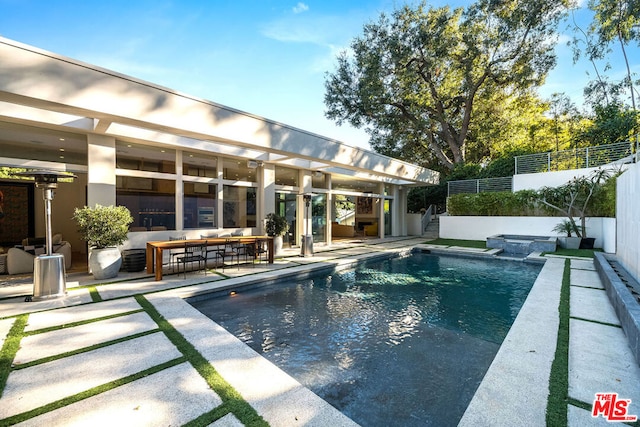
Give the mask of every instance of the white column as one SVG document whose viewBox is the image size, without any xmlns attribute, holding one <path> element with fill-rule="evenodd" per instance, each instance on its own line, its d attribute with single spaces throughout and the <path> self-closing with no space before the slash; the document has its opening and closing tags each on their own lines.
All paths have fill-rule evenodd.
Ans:
<svg viewBox="0 0 640 427">
<path fill-rule="evenodd" d="M 183 173 L 183 152 L 180 150 L 176 150 L 176 156 L 175 160 L 176 164 L 175 200 L 174 202 L 175 206 L 174 210 L 175 212 L 175 228 L 179 231 L 183 230 L 184 226 L 184 196 Z"/>
<path fill-rule="evenodd" d="M 331 227 L 332 216 L 334 212 L 334 202 L 333 197 L 331 175 L 329 174 L 325 174 L 325 186 L 328 190 L 326 195 L 327 199 L 325 216 L 326 214 L 326 221 L 327 225 L 326 228 L 326 245 L 330 246 L 332 242 L 332 238 Z"/>
<path fill-rule="evenodd" d="M 384 197 L 380 197 L 378 205 L 378 216 L 379 220 L 378 235 L 379 238 L 384 238 L 385 221 L 384 214 Z M 378 183 L 378 193 L 382 195 L 384 194 L 384 183 Z"/>
<path fill-rule="evenodd" d="M 223 189 L 224 167 L 224 158 L 221 156 L 217 158 L 217 186 L 216 209 L 217 217 L 216 228 L 221 230 L 223 223 Z"/>
<path fill-rule="evenodd" d="M 297 212 L 298 236 L 302 236 L 307 233 L 312 234 L 311 208 L 307 208 L 303 197 L 299 195 L 297 202 Z M 305 170 L 299 170 L 299 188 L 300 194 L 308 193 L 312 193 L 312 178 L 311 171 Z"/>
<path fill-rule="evenodd" d="M 87 206 L 92 207 L 98 204 L 105 206 L 116 205 L 116 157 L 115 138 L 110 136 L 89 134 L 87 136 L 87 149 L 88 155 L 87 162 L 88 166 L 87 181 Z"/>
<path fill-rule="evenodd" d="M 264 226 L 264 220 L 267 214 L 275 212 L 275 204 L 276 200 L 275 191 L 275 165 L 271 164 L 265 164 L 262 166 L 258 167 L 258 199 L 256 215 L 257 215 L 258 234 L 262 235 L 266 233 Z"/>
</svg>

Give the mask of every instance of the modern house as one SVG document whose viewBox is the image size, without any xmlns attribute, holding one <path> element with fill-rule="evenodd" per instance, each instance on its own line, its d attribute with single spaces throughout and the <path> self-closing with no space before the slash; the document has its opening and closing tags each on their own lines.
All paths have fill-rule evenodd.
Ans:
<svg viewBox="0 0 640 427">
<path fill-rule="evenodd" d="M 380 238 L 407 235 L 407 193 L 409 187 L 437 184 L 438 174 L 434 171 L 341 143 L 324 137 L 147 82 L 0 37 L 0 167 L 46 169 L 73 172 L 77 177 L 73 182 L 60 182 L 52 204 L 52 228 L 77 248 L 84 248 L 71 218 L 75 207 L 102 205 L 123 205 L 129 208 L 134 218 L 127 246 L 142 247 L 146 241 L 164 239 L 178 232 L 189 237 L 236 232 L 264 234 L 264 217 L 271 211 L 285 216 L 292 227 L 288 243 L 298 244 L 302 235 L 313 235 L 314 241 L 331 244 L 333 237 L 331 225 L 340 218 L 358 234 L 367 226 Z M 45 231 L 42 196 L 32 183 L 4 178 L 0 183 L 4 196 L 4 217 L 0 226 L 0 246 L 13 244 L 28 236 L 43 236 Z M 309 204 L 305 204 L 304 194 L 312 196 Z"/>
</svg>

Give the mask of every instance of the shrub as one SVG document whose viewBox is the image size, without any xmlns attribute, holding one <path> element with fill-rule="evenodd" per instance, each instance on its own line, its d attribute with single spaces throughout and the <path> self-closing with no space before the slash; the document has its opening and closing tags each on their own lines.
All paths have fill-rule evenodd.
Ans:
<svg viewBox="0 0 640 427">
<path fill-rule="evenodd" d="M 102 206 L 98 204 L 94 207 L 75 208 L 73 218 L 77 221 L 79 231 L 83 240 L 87 241 L 89 246 L 99 249 L 121 245 L 128 238 L 128 226 L 133 220 L 129 210 L 123 206 Z"/>
<path fill-rule="evenodd" d="M 528 216 L 535 215 L 538 211 L 536 202 L 536 192 L 532 190 L 522 190 L 514 193 L 510 192 L 487 192 L 475 194 L 458 194 L 448 197 L 447 210 L 450 215 L 459 216 Z"/>
</svg>

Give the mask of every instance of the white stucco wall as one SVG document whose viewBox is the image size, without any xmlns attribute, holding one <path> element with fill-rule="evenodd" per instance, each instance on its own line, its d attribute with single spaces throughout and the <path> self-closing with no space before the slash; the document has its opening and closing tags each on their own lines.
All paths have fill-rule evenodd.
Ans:
<svg viewBox="0 0 640 427">
<path fill-rule="evenodd" d="M 408 213 L 410 214 L 406 214 L 407 228 L 407 235 L 412 236 L 421 236 L 422 234 L 421 230 L 422 226 L 422 215 L 418 213 L 412 213 L 414 214 Z"/>
<path fill-rule="evenodd" d="M 640 191 L 640 164 L 634 164 L 624 173 L 617 180 L 617 205 L 616 210 L 618 226 L 617 231 L 617 250 L 616 255 L 623 265 L 636 279 L 640 279 L 640 217 L 638 214 L 640 211 L 640 199 L 638 195 Z"/>
<path fill-rule="evenodd" d="M 552 230 L 563 218 L 555 217 L 510 217 L 488 216 L 440 216 L 440 238 L 475 240 L 484 240 L 490 236 L 501 234 L 533 235 L 540 236 L 549 236 L 560 235 Z M 587 235 L 596 239 L 595 246 L 609 252 L 615 252 L 615 220 L 608 218 L 587 218 Z"/>
<path fill-rule="evenodd" d="M 566 183 L 575 177 L 588 175 L 598 168 L 585 168 L 581 169 L 569 170 L 529 174 L 519 174 L 513 176 L 513 192 L 526 189 L 538 190 L 544 187 L 556 187 Z"/>
</svg>

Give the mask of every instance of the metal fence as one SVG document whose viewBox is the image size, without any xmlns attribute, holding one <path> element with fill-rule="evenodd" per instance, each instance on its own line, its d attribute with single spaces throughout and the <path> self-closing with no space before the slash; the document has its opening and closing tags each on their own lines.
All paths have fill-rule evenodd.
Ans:
<svg viewBox="0 0 640 427">
<path fill-rule="evenodd" d="M 495 192 L 504 191 L 512 191 L 512 177 L 501 177 L 497 178 L 490 178 L 466 180 L 450 181 L 448 183 L 448 197 L 455 194 L 466 193 Z"/>
<path fill-rule="evenodd" d="M 515 159 L 515 173 L 520 174 L 535 173 L 586 168 L 596 167 L 617 161 L 627 158 L 632 162 L 632 157 L 634 150 L 634 142 L 622 142 L 611 144 L 577 149 L 518 156 Z"/>
</svg>

